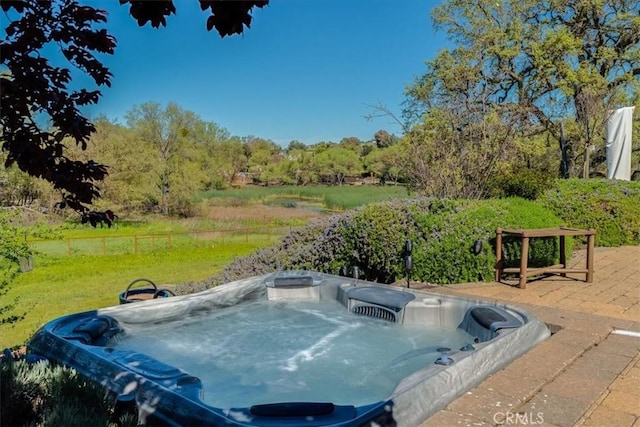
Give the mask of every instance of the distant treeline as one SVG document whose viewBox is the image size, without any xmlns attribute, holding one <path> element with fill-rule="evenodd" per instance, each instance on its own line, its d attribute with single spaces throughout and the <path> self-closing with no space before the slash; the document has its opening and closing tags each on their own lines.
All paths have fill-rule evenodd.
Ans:
<svg viewBox="0 0 640 427">
<path fill-rule="evenodd" d="M 203 191 L 224 189 L 251 184 L 270 186 L 290 185 L 303 186 L 322 184 L 329 185 L 395 183 L 405 181 L 397 148 L 398 137 L 383 130 L 375 133 L 369 141 L 347 136 L 338 142 L 321 142 L 310 146 L 296 140 L 283 147 L 270 140 L 252 136 L 244 137 L 232 136 L 223 126 L 203 120 L 194 113 L 172 103 L 165 106 L 149 102 L 131 109 L 126 116 L 126 124 L 121 124 L 100 116 L 96 121 L 96 130 L 86 150 L 75 149 L 74 155 L 81 160 L 91 159 L 109 166 L 109 176 L 100 185 L 102 198 L 99 204 L 143 211 L 158 211 L 165 214 L 188 215 L 195 196 Z M 55 197 L 47 183 L 22 173 L 16 169 L 6 169 L 0 182 L 0 197 L 4 204 L 23 205 L 37 201 L 45 205 L 49 199 L 55 202 Z"/>
</svg>

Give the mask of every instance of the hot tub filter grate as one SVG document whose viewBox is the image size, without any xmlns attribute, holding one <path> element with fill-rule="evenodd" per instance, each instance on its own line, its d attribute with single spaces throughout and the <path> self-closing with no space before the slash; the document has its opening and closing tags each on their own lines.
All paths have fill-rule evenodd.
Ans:
<svg viewBox="0 0 640 427">
<path fill-rule="evenodd" d="M 352 313 L 356 314 L 384 320 L 392 322 L 397 322 L 397 318 L 396 314 L 390 310 L 380 306 L 359 304 L 360 305 L 355 305 L 352 309 Z"/>
<path fill-rule="evenodd" d="M 374 286 L 365 286 L 350 288 L 346 294 L 349 301 L 349 309 L 352 313 L 385 320 L 398 323 L 402 322 L 404 311 L 404 307 L 416 297 L 414 295 L 406 292 Z"/>
</svg>

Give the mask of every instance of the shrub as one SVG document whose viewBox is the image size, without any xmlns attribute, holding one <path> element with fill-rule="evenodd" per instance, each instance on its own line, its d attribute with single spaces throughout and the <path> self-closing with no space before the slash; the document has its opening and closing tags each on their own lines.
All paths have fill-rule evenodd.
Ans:
<svg viewBox="0 0 640 427">
<path fill-rule="evenodd" d="M 16 299 L 12 300 L 11 302 L 7 301 L 6 295 L 12 283 L 20 272 L 21 263 L 26 260 L 31 256 L 31 252 L 26 242 L 26 237 L 23 231 L 13 224 L 18 217 L 18 211 L 0 211 L 0 324 L 7 323 L 12 323 L 22 319 L 25 315 L 12 313 L 16 304 Z"/>
<path fill-rule="evenodd" d="M 534 202 L 515 198 L 478 201 L 459 201 L 456 209 L 434 215 L 417 215 L 417 221 L 425 240 L 417 243 L 418 250 L 414 257 L 415 277 L 421 280 L 436 283 L 454 283 L 492 280 L 494 276 L 495 256 L 495 232 L 497 228 L 541 228 L 561 225 L 561 220 Z M 551 238 L 531 240 L 529 251 L 529 266 L 553 265 L 559 258 L 557 239 Z M 520 239 L 503 238 L 503 253 L 506 266 L 519 265 L 521 246 Z M 483 242 L 483 250 L 477 255 L 472 251 L 476 241 Z"/>
<path fill-rule="evenodd" d="M 264 274 L 279 269 L 307 269 L 336 274 L 342 266 L 358 267 L 364 279 L 387 283 L 398 280 L 404 276 L 404 243 L 407 238 L 413 242 L 413 279 L 443 284 L 492 279 L 494 273 L 495 257 L 495 228 L 529 228 L 558 226 L 562 221 L 534 202 L 521 199 L 508 199 L 475 201 L 422 198 L 418 199 L 374 204 L 322 219 L 288 234 L 278 245 L 235 260 L 218 275 L 196 286 L 194 290 L 258 274 Z M 530 249 L 530 265 L 554 263 L 558 258 L 556 239 L 533 239 Z M 516 261 L 520 254 L 519 245 L 505 238 L 504 253 L 508 260 Z M 472 249 L 477 239 L 485 243 L 481 254 L 474 254 Z"/>
<path fill-rule="evenodd" d="M 0 413 L 0 425 L 6 426 L 41 425 L 78 426 L 107 426 L 136 425 L 136 417 L 128 413 L 114 418 L 113 412 L 115 400 L 101 385 L 87 380 L 73 369 L 44 362 L 29 363 L 24 359 L 16 360 L 5 355 L 0 361 L 0 401 L 3 409 Z"/>
<path fill-rule="evenodd" d="M 546 190 L 553 187 L 553 179 L 551 175 L 542 171 L 528 169 L 524 169 L 515 173 L 510 173 L 494 177 L 488 184 L 488 192 L 491 197 L 519 197 L 530 200 L 535 200 Z"/>
<path fill-rule="evenodd" d="M 618 181 L 613 181 L 602 179 L 570 179 L 558 181 L 556 187 L 543 193 L 540 199 L 540 203 L 565 221 L 566 225 L 577 228 L 586 229 L 592 228 L 596 230 L 596 246 L 607 246 L 634 245 L 640 244 L 640 182 Z"/>
</svg>

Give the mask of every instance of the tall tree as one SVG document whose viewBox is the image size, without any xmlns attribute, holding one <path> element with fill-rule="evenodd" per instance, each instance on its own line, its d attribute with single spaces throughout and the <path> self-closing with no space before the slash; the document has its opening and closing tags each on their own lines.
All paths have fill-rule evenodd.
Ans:
<svg viewBox="0 0 640 427">
<path fill-rule="evenodd" d="M 317 163 L 320 174 L 324 176 L 325 181 L 338 185 L 342 185 L 347 176 L 359 176 L 363 169 L 362 163 L 358 154 L 352 150 L 339 145 L 334 145 L 317 155 Z"/>
<path fill-rule="evenodd" d="M 220 176 L 223 186 L 227 186 L 231 184 L 239 173 L 248 171 L 248 157 L 244 145 L 238 137 L 234 137 L 222 142 L 216 150 L 214 159 L 215 163 L 215 169 Z"/>
<path fill-rule="evenodd" d="M 88 149 L 77 154 L 83 160 L 93 159 L 109 165 L 109 174 L 101 184 L 102 198 L 95 203 L 100 209 L 137 210 L 142 210 L 155 193 L 154 178 L 155 169 L 157 165 L 156 156 L 153 146 L 140 139 L 136 132 L 129 128 L 111 121 L 102 116 L 95 119 L 96 130 L 92 135 Z"/>
<path fill-rule="evenodd" d="M 207 189 L 222 189 L 228 187 L 232 182 L 237 173 L 246 170 L 247 166 L 247 151 L 239 137 L 231 137 L 229 131 L 225 128 L 212 122 L 201 122 L 197 124 L 195 131 L 196 143 L 204 149 L 201 159 L 203 169 L 207 177 L 205 184 Z"/>
<path fill-rule="evenodd" d="M 358 153 L 362 150 L 361 149 L 362 142 L 359 138 L 355 137 L 345 137 L 340 140 L 339 145 L 343 147 L 351 150 Z"/>
<path fill-rule="evenodd" d="M 366 169 L 373 177 L 377 177 L 382 184 L 392 180 L 395 185 L 400 180 L 405 178 L 402 175 L 405 170 L 405 165 L 408 157 L 404 151 L 405 146 L 400 144 L 395 144 L 384 148 L 376 148 L 369 152 L 364 159 L 364 164 Z"/>
<path fill-rule="evenodd" d="M 291 152 L 295 150 L 304 150 L 307 148 L 305 144 L 304 143 L 297 140 L 293 140 L 291 141 L 290 141 L 287 147 L 287 152 Z"/>
<path fill-rule="evenodd" d="M 273 182 L 277 169 L 273 167 L 282 160 L 282 148 L 272 141 L 252 136 L 244 138 L 248 153 L 248 170 L 258 179 L 266 183 Z"/>
<path fill-rule="evenodd" d="M 450 0 L 433 10 L 432 16 L 437 29 L 445 30 L 456 47 L 451 50 L 443 50 L 431 61 L 427 61 L 427 72 L 409 88 L 409 117 L 421 117 L 424 113 L 438 109 L 445 109 L 451 117 L 447 125 L 454 130 L 483 122 L 488 114 L 497 117 L 507 139 L 498 142 L 497 149 L 504 150 L 514 134 L 529 135 L 546 131 L 559 139 L 561 122 L 569 120 L 575 122 L 578 131 L 570 143 L 575 155 L 585 155 L 584 175 L 588 169 L 589 147 L 599 140 L 608 109 L 634 101 L 638 97 L 640 68 L 640 4 L 635 0 L 482 0 L 476 1 Z"/>
<path fill-rule="evenodd" d="M 312 149 L 306 148 L 304 149 L 296 149 L 288 153 L 288 165 L 284 168 L 289 174 L 290 182 L 296 185 L 307 185 L 319 183 L 319 172 L 318 157 Z"/>
<path fill-rule="evenodd" d="M 14 164 L 30 175 L 41 177 L 50 182 L 62 193 L 62 204 L 83 211 L 100 194 L 97 184 L 107 175 L 107 167 L 92 161 L 73 161 L 68 157 L 63 140 L 67 137 L 84 150 L 95 127 L 80 111 L 81 106 L 96 104 L 101 96 L 100 86 L 110 86 L 112 74 L 97 58 L 98 54 L 112 55 L 117 41 L 102 27 L 107 21 L 107 12 L 74 0 L 3 0 L 0 5 L 9 22 L 4 31 L 5 37 L 0 43 L 2 55 L 2 69 L 0 75 L 0 139 L 2 148 L 7 154 L 5 163 L 7 167 Z M 199 0 L 202 10 L 210 13 L 206 23 L 207 30 L 215 29 L 222 37 L 243 32 L 244 28 L 250 26 L 252 8 L 268 5 L 268 0 L 219 1 L 214 0 Z M 177 12 L 173 1 L 120 0 L 120 4 L 128 4 L 132 15 L 141 27 L 149 22 L 153 27 L 166 26 L 166 17 Z M 92 77 L 96 87 L 77 89 L 72 85 L 71 66 Z M 62 65 L 57 65 L 46 49 L 51 44 L 57 45 L 56 52 L 62 52 Z"/>
<path fill-rule="evenodd" d="M 201 168 L 191 163 L 197 163 L 198 159 L 193 153 L 196 146 L 195 131 L 200 125 L 201 119 L 194 113 L 183 109 L 174 103 L 170 103 L 164 108 L 158 103 L 148 102 L 133 108 L 126 116 L 128 125 L 136 134 L 139 139 L 153 148 L 156 157 L 155 164 L 156 185 L 159 195 L 158 201 L 161 213 L 167 216 L 170 212 L 170 207 L 178 201 L 182 203 L 184 196 L 192 193 L 194 188 L 185 188 L 191 177 L 193 182 L 188 186 L 198 185 L 204 177 L 200 174 Z"/>
<path fill-rule="evenodd" d="M 374 140 L 378 148 L 383 148 L 388 147 L 397 143 L 399 139 L 395 135 L 391 134 L 385 130 L 378 130 L 374 135 Z"/>
</svg>

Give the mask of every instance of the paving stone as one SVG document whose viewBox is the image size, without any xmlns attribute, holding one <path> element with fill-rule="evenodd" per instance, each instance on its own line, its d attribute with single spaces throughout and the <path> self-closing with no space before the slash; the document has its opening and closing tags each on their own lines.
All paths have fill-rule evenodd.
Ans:
<svg viewBox="0 0 640 427">
<path fill-rule="evenodd" d="M 588 409 L 588 405 L 581 401 L 567 397 L 551 394 L 547 394 L 539 393 L 529 402 L 520 408 L 519 412 L 525 413 L 538 418 L 538 414 L 543 419 L 544 423 L 549 423 L 560 426 L 573 426 Z"/>
<path fill-rule="evenodd" d="M 571 298 L 583 301 L 592 301 L 596 302 L 599 301 L 598 296 L 608 289 L 610 288 L 599 284 L 586 285 L 576 283 L 574 286 L 569 289 L 573 292 Z M 610 297 L 614 299 L 614 296 Z M 620 295 L 620 293 L 617 294 Z"/>
<path fill-rule="evenodd" d="M 583 369 L 585 373 L 586 373 L 595 379 L 612 382 L 617 376 L 629 363 L 632 360 L 628 357 L 602 352 L 592 350 L 587 352 L 581 357 L 575 361 L 574 365 L 575 369 Z"/>
<path fill-rule="evenodd" d="M 624 314 L 628 315 L 633 318 L 634 321 L 640 322 L 640 303 L 637 303 L 632 306 L 626 310 L 625 309 Z"/>
<path fill-rule="evenodd" d="M 474 289 L 473 291 L 473 295 L 481 297 L 491 297 L 498 296 L 504 291 L 496 287 L 487 287 L 489 288 L 484 288 Z"/>
<path fill-rule="evenodd" d="M 632 358 L 638 355 L 640 351 L 640 339 L 634 337 L 624 336 L 625 335 L 610 334 L 608 337 L 597 345 L 599 351 L 628 357 Z"/>
<path fill-rule="evenodd" d="M 545 383 L 544 379 L 532 375 L 530 376 L 522 376 L 515 373 L 511 373 L 509 374 L 499 375 L 493 376 L 484 381 L 482 385 L 488 388 L 499 390 L 502 394 L 509 395 L 512 399 L 520 401 L 525 401 L 535 394 Z"/>
<path fill-rule="evenodd" d="M 594 295 L 585 294 L 579 295 L 574 294 L 571 298 L 577 299 L 581 299 L 586 303 L 603 304 L 607 304 L 616 298 L 613 296 L 609 296 L 603 295 L 602 291 Z M 620 293 L 617 294 L 620 295 Z"/>
<path fill-rule="evenodd" d="M 607 336 L 613 328 L 608 323 L 598 316 L 588 315 L 581 313 L 574 313 L 567 315 L 560 314 L 557 322 L 552 322 L 563 326 L 563 328 L 571 330 L 582 331 L 599 334 L 603 338 Z"/>
<path fill-rule="evenodd" d="M 594 378 L 583 370 L 571 366 L 569 368 L 541 390 L 541 393 L 544 393 L 561 396 L 568 397 L 585 402 L 589 406 L 598 400 L 602 394 L 606 392 L 610 382 L 605 380 Z"/>
<path fill-rule="evenodd" d="M 624 311 L 619 317 L 630 321 L 637 322 L 640 320 L 640 311 L 638 312 L 632 312 L 628 310 Z"/>
<path fill-rule="evenodd" d="M 620 271 L 610 276 L 610 279 L 618 282 L 610 288 L 615 291 L 620 291 L 621 294 L 623 294 L 628 290 L 634 289 L 637 283 L 627 279 L 633 274 L 630 270 L 620 270 Z"/>
<path fill-rule="evenodd" d="M 630 371 L 626 374 L 624 374 L 616 379 L 611 385 L 610 389 L 631 394 L 637 394 L 640 398 L 640 375 L 634 372 Z"/>
<path fill-rule="evenodd" d="M 627 393 L 615 390 L 611 390 L 607 396 L 602 402 L 602 405 L 612 409 L 631 414 L 635 416 L 640 416 L 640 395 Z"/>
<path fill-rule="evenodd" d="M 557 303 L 562 300 L 569 297 L 573 294 L 573 292 L 561 289 L 559 289 L 551 292 L 540 297 L 540 303 L 545 305 Z"/>
<path fill-rule="evenodd" d="M 559 307 L 539 306 L 527 305 L 526 308 L 536 316 L 544 321 L 556 324 L 560 324 L 564 327 L 564 323 L 563 319 L 567 316 L 573 315 L 573 312 Z M 574 307 L 578 306 L 579 302 L 575 302 Z M 517 305 L 517 302 L 512 303 Z"/>
<path fill-rule="evenodd" d="M 640 291 L 636 288 L 632 288 L 624 293 L 622 296 L 636 299 L 636 303 L 640 302 Z M 640 277 L 640 271 L 638 274 L 638 277 Z"/>
<path fill-rule="evenodd" d="M 633 331 L 640 333 L 640 321 L 634 320 L 636 321 L 630 321 L 616 318 L 609 321 L 615 329 L 619 329 Z"/>
<path fill-rule="evenodd" d="M 542 343 L 519 358 L 506 367 L 483 382 L 481 387 L 494 390 L 515 400 L 526 401 L 567 367 L 570 363 L 578 358 L 584 352 L 581 348 L 564 344 L 560 342 L 553 342 L 553 338 Z"/>
<path fill-rule="evenodd" d="M 553 378 L 569 364 L 573 361 L 577 360 L 585 351 L 578 347 L 566 344 L 552 336 L 550 339 L 541 343 L 519 358 L 506 367 L 502 370 L 507 373 L 514 373 L 526 376 L 535 375 L 540 375 L 548 379 Z"/>
<path fill-rule="evenodd" d="M 584 349 L 588 349 L 596 343 L 601 341 L 603 337 L 600 334 L 591 332 L 578 331 L 566 329 L 562 329 L 553 335 L 553 339 L 557 340 L 564 344 L 575 346 Z"/>
<path fill-rule="evenodd" d="M 546 427 L 556 426 L 544 420 L 542 413 L 526 412 L 522 410 L 517 411 L 506 411 L 496 412 L 494 416 L 494 424 L 498 426 L 519 426 L 532 425 Z"/>
<path fill-rule="evenodd" d="M 624 308 L 622 307 L 611 306 L 609 305 L 608 307 L 594 312 L 595 315 L 606 317 L 618 317 L 624 314 Z"/>
<path fill-rule="evenodd" d="M 575 310 L 583 301 L 568 297 L 560 300 L 553 304 L 553 307 L 558 309 L 565 310 Z"/>
<path fill-rule="evenodd" d="M 420 425 L 420 427 L 433 427 L 456 426 L 461 426 L 490 425 L 490 424 L 479 422 L 467 416 L 446 410 L 442 410 L 435 414 Z"/>
<path fill-rule="evenodd" d="M 523 402 L 509 392 L 509 390 L 503 389 L 498 390 L 482 385 L 465 394 L 445 408 L 450 411 L 458 413 L 475 420 L 485 422 L 492 424 L 494 422 L 495 414 L 507 411 L 513 411 Z"/>
<path fill-rule="evenodd" d="M 527 295 L 516 296 L 513 298 L 506 298 L 513 303 L 517 301 L 517 303 L 523 303 L 527 304 L 540 305 L 540 297 L 536 295 L 529 294 Z M 504 298 L 504 295 L 500 297 Z"/>
<path fill-rule="evenodd" d="M 624 308 L 629 308 L 634 305 L 638 303 L 638 298 L 636 297 L 632 297 L 623 295 L 616 298 L 611 301 L 610 304 L 623 307 Z"/>
<path fill-rule="evenodd" d="M 600 294 L 598 295 L 601 295 L 612 298 L 612 302 L 621 297 L 625 295 L 623 295 L 619 294 L 621 293 L 617 291 L 612 291 L 609 286 L 604 287 L 605 290 Z"/>
<path fill-rule="evenodd" d="M 632 427 L 636 419 L 636 417 L 630 414 L 615 410 L 602 406 L 598 406 L 588 418 L 580 425 L 600 427 L 605 426 L 628 427 Z"/>
<path fill-rule="evenodd" d="M 606 303 L 585 301 L 581 303 L 578 308 L 581 312 L 593 314 L 599 311 L 611 311 L 612 307 Z"/>
</svg>

